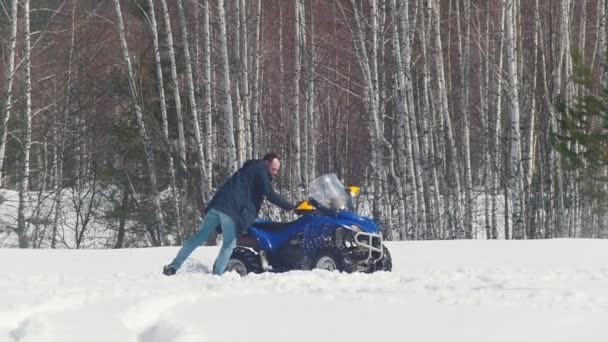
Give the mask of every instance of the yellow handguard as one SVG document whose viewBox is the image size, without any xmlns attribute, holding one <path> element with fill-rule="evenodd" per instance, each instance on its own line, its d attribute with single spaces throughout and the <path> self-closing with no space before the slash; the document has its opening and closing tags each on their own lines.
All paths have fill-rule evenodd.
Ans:
<svg viewBox="0 0 608 342">
<path fill-rule="evenodd" d="M 314 207 L 306 200 L 302 200 L 304 201 L 299 202 L 295 209 L 296 214 L 303 214 L 305 213 L 314 211 Z"/>
<path fill-rule="evenodd" d="M 360 192 L 360 190 L 361 188 L 357 186 L 348 186 L 350 187 L 346 187 L 347 192 L 348 192 L 351 197 L 356 197 Z"/>
</svg>

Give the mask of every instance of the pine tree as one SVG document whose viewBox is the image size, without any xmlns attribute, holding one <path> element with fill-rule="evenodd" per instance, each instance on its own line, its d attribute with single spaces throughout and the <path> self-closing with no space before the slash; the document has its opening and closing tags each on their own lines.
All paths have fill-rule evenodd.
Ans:
<svg viewBox="0 0 608 342">
<path fill-rule="evenodd" d="M 552 132 L 553 144 L 555 148 L 562 156 L 566 168 L 577 172 L 572 173 L 578 176 L 579 192 L 580 200 L 590 209 L 590 213 L 598 219 L 592 220 L 606 227 L 608 200 L 608 85 L 604 82 L 600 82 L 598 91 L 593 91 L 597 86 L 592 77 L 593 73 L 590 67 L 581 63 L 581 58 L 575 58 L 576 67 L 574 82 L 583 89 L 572 105 L 568 106 L 562 103 L 557 106 L 561 116 L 559 132 Z M 583 227 L 582 236 L 601 237 L 600 229 L 596 224 Z M 604 73 L 608 72 L 608 65 L 604 65 Z"/>
<path fill-rule="evenodd" d="M 572 170 L 580 170 L 582 178 L 589 182 L 608 182 L 608 178 L 605 175 L 604 170 L 608 165 L 608 85 L 601 84 L 598 91 L 593 91 L 594 85 L 591 68 L 578 62 L 575 83 L 585 89 L 570 107 L 562 103 L 558 103 L 558 109 L 562 115 L 559 132 L 553 132 L 553 142 L 556 149 L 564 158 L 565 166 Z M 608 66 L 603 66 L 608 70 Z"/>
</svg>

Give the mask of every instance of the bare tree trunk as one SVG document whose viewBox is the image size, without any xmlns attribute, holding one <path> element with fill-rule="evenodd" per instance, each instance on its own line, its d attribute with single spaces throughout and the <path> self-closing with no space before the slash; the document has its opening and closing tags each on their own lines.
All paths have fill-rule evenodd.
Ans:
<svg viewBox="0 0 608 342">
<path fill-rule="evenodd" d="M 536 136 L 535 132 L 537 131 L 536 120 L 538 109 L 537 107 L 536 94 L 531 97 L 528 135 L 526 139 L 527 143 L 527 151 L 525 167 L 525 176 L 524 190 L 526 194 L 526 212 L 527 216 L 525 222 L 528 224 L 525 230 L 533 234 L 525 234 L 529 238 L 535 238 L 538 231 L 535 226 L 536 222 L 532 222 L 535 208 L 532 204 L 532 181 L 535 169 L 536 143 Z M 539 0 L 535 0 L 535 24 L 533 61 L 532 90 L 537 88 L 538 69 L 539 49 L 541 34 L 540 19 Z"/>
<path fill-rule="evenodd" d="M 370 160 L 371 176 L 374 186 L 373 213 L 374 219 L 381 220 L 382 216 L 381 204 L 382 196 L 382 182 L 384 179 L 384 173 L 383 152 L 387 151 L 392 154 L 392 149 L 383 135 L 382 123 L 380 117 L 380 94 L 378 74 L 378 37 L 379 33 L 378 18 L 378 9 L 376 0 L 371 0 L 370 5 L 370 30 L 371 42 L 369 48 L 367 47 L 366 32 L 362 24 L 363 19 L 355 0 L 350 1 L 353 12 L 354 27 L 350 27 L 359 64 L 362 70 L 367 92 L 367 103 L 369 115 L 367 126 L 368 133 L 371 140 L 371 156 Z M 389 156 L 387 160 L 391 161 L 393 156 Z M 341 8 L 343 13 L 346 17 L 343 8 Z"/>
<path fill-rule="evenodd" d="M 508 186 L 510 207 L 512 211 L 511 214 L 513 234 L 513 239 L 520 239 L 524 237 L 523 230 L 522 199 L 522 183 L 523 179 L 521 167 L 521 142 L 520 123 L 519 100 L 519 79 L 514 51 L 515 49 L 515 38 L 516 34 L 515 30 L 514 15 L 516 11 L 513 0 L 505 0 L 504 4 L 506 12 L 506 46 L 507 66 L 509 85 L 508 89 L 510 102 L 509 104 L 510 116 L 510 137 L 511 141 L 510 150 Z"/>
<path fill-rule="evenodd" d="M 157 23 L 153 0 L 148 0 L 148 3 L 150 11 L 149 17 L 153 39 L 157 77 L 158 81 L 158 88 L 160 96 L 160 102 L 163 134 L 167 144 L 170 144 L 170 140 L 168 126 L 167 110 L 164 85 L 160 52 Z M 168 166 L 170 177 L 170 186 L 175 212 L 175 227 L 182 237 L 186 235 L 182 229 L 181 218 L 180 195 L 177 186 L 174 161 L 171 149 L 167 152 Z M 123 205 L 125 202 L 123 199 Z"/>
<path fill-rule="evenodd" d="M 491 229 L 493 239 L 498 238 L 498 223 L 497 202 L 500 191 L 500 171 L 502 168 L 501 148 L 500 148 L 502 125 L 502 108 L 503 86 L 503 68 L 505 41 L 505 25 L 506 11 L 505 6 L 501 6 L 500 33 L 500 42 L 498 46 L 498 65 L 496 75 L 496 95 L 494 113 L 494 128 L 492 131 L 492 147 L 491 152 L 493 159 L 491 170 L 491 186 L 492 190 L 491 211 Z M 508 235 L 507 226 L 505 223 L 505 239 Z"/>
<path fill-rule="evenodd" d="M 553 85 L 552 94 L 547 91 L 547 81 L 545 83 L 547 106 L 551 113 L 550 125 L 551 131 L 557 133 L 558 131 L 558 114 L 554 104 L 562 92 L 563 88 L 562 81 L 562 70 L 564 63 L 564 55 L 569 52 L 566 48 L 566 37 L 567 33 L 566 18 L 568 12 L 567 5 L 568 0 L 559 0 L 560 12 L 558 16 L 559 20 L 559 29 L 553 31 L 552 41 L 556 42 L 557 49 L 554 59 L 556 62 L 551 76 Z M 550 156 L 552 172 L 551 172 L 554 203 L 553 208 L 553 229 L 554 231 L 553 236 L 564 236 L 563 222 L 565 222 L 565 208 L 563 199 L 564 191 L 563 173 L 559 156 L 555 149 L 551 149 Z M 544 66 L 546 64 L 540 63 Z"/>
<path fill-rule="evenodd" d="M 247 2 L 244 0 L 238 0 L 240 3 L 239 23 L 240 31 L 240 61 L 241 65 L 239 74 L 240 78 L 243 114 L 242 121 L 243 122 L 241 139 L 243 148 L 241 152 L 243 161 L 252 157 L 251 133 L 250 129 L 251 125 L 251 111 L 250 104 L 251 100 L 250 83 L 250 70 L 248 61 L 249 57 L 249 30 L 247 8 Z"/>
<path fill-rule="evenodd" d="M 218 0 L 218 16 L 220 31 L 220 42 L 222 61 L 223 83 L 222 87 L 223 91 L 224 119 L 224 134 L 226 152 L 226 156 L 228 168 L 228 173 L 233 173 L 237 168 L 237 158 L 234 133 L 232 97 L 230 74 L 230 69 L 228 55 L 228 41 L 226 25 L 225 0 Z"/>
<path fill-rule="evenodd" d="M 202 193 L 211 195 L 212 190 L 213 172 L 213 128 L 212 105 L 211 68 L 212 70 L 211 59 L 211 52 L 212 54 L 211 43 L 210 20 L 209 15 L 211 8 L 208 0 L 204 0 L 203 17 L 203 36 L 204 52 L 205 58 L 203 87 L 204 95 L 203 113 L 205 120 L 205 132 L 206 136 L 205 141 L 205 151 L 207 172 L 206 173 L 209 181 L 206 183 L 207 187 Z"/>
<path fill-rule="evenodd" d="M 55 180 L 54 187 L 54 211 L 51 244 L 51 248 L 56 248 L 57 234 L 62 207 L 63 183 L 63 168 L 66 134 L 67 117 L 71 106 L 71 99 L 70 95 L 72 79 L 72 69 L 75 44 L 75 36 L 76 24 L 75 20 L 77 2 L 74 0 L 71 15 L 71 27 L 70 44 L 68 56 L 67 75 L 66 80 L 64 106 L 62 111 L 62 117 L 56 121 L 53 130 L 53 138 L 55 147 L 54 166 L 54 176 Z M 61 131 L 57 133 L 57 125 L 60 125 Z"/>
<path fill-rule="evenodd" d="M 409 152 L 412 157 L 412 165 L 411 169 L 416 200 L 414 207 L 415 223 L 417 232 L 425 228 L 428 223 L 426 218 L 428 209 L 425 193 L 428 193 L 429 185 L 429 180 L 422 170 L 425 159 L 420 144 L 418 129 L 419 116 L 415 108 L 414 93 L 414 84 L 411 70 L 413 69 L 412 60 L 412 49 L 411 45 L 413 33 L 416 26 L 416 15 L 410 20 L 409 2 L 400 0 L 398 8 L 401 14 L 401 17 L 406 19 L 400 21 L 401 25 L 400 44 L 404 67 L 403 70 L 405 79 L 404 84 L 404 90 L 407 101 L 407 113 L 406 118 L 408 122 L 407 140 L 407 144 L 411 146 Z"/>
<path fill-rule="evenodd" d="M 458 167 L 456 147 L 450 114 L 448 110 L 448 99 L 445 78 L 444 63 L 442 53 L 443 50 L 442 45 L 440 31 L 440 5 L 438 0 L 433 0 L 428 2 L 428 6 L 431 6 L 434 22 L 433 27 L 435 67 L 437 71 L 437 75 L 439 98 L 441 108 L 440 109 L 445 126 L 446 131 L 448 156 L 453 164 L 451 168 L 453 173 L 452 183 L 452 204 L 454 207 L 454 213 L 453 213 L 455 224 L 453 235 L 452 237 L 458 238 L 462 238 L 464 234 L 463 227 L 463 220 L 459 200 L 461 191 L 460 176 L 460 172 Z"/>
<path fill-rule="evenodd" d="M 301 142 L 300 111 L 300 83 L 302 64 L 302 34 L 304 23 L 302 22 L 303 0 L 295 0 L 295 32 L 295 44 L 294 42 L 295 53 L 294 57 L 295 61 L 294 68 L 295 66 L 293 84 L 293 124 L 294 130 L 293 137 L 294 141 L 293 142 L 295 165 L 294 174 L 296 185 L 299 188 L 301 184 L 305 184 L 302 177 Z"/>
<path fill-rule="evenodd" d="M 158 191 L 157 185 L 156 164 L 153 151 L 146 129 L 144 117 L 139 103 L 140 99 L 137 91 L 137 87 L 126 40 L 122 13 L 119 0 L 114 0 L 118 24 L 119 33 L 122 46 L 122 52 L 127 68 L 129 83 L 129 88 L 131 93 L 134 109 L 139 127 L 141 139 L 144 146 L 145 157 L 148 169 L 148 174 L 153 195 L 153 203 L 155 208 L 156 224 L 156 230 L 154 235 L 150 237 L 154 245 L 161 245 L 165 237 L 164 226 L 164 222 L 160 200 L 160 195 Z"/>
<path fill-rule="evenodd" d="M 30 20 L 30 0 L 24 0 L 24 15 L 25 37 L 25 51 L 26 73 L 26 109 L 24 115 L 24 134 L 22 143 L 23 147 L 23 155 L 21 163 L 21 177 L 19 191 L 18 218 L 17 231 L 20 248 L 27 248 L 30 243 L 28 233 L 28 228 L 29 224 L 26 221 L 25 217 L 29 199 L 28 193 L 29 189 L 30 165 L 30 153 L 32 129 L 32 99 L 31 62 L 31 43 Z"/>
<path fill-rule="evenodd" d="M 432 15 L 431 6 L 427 6 L 420 0 L 419 7 L 423 9 L 420 16 L 420 26 L 419 31 L 421 35 L 421 46 L 423 58 L 423 87 L 422 91 L 423 99 L 423 113 L 427 113 L 431 117 L 423 116 L 423 141 L 427 141 L 423 149 L 426 157 L 422 162 L 425 166 L 425 174 L 430 174 L 430 179 L 432 195 L 427 216 L 427 224 L 431 230 L 427 230 L 426 239 L 437 238 L 440 236 L 440 230 L 444 230 L 443 216 L 441 212 L 441 198 L 439 185 L 436 159 L 434 150 L 436 146 L 434 142 L 436 134 L 436 126 L 434 123 L 435 112 L 432 108 L 431 93 L 431 72 L 430 67 L 432 63 L 429 55 L 428 50 L 431 45 L 430 41 L 432 29 Z"/>
<path fill-rule="evenodd" d="M 234 0 L 234 10 L 236 13 L 235 18 L 231 20 L 229 16 L 228 23 L 235 21 L 237 26 L 233 34 L 234 36 L 232 46 L 230 49 L 231 54 L 229 57 L 229 62 L 234 62 L 234 67 L 231 69 L 232 85 L 234 93 L 234 102 L 236 103 L 235 120 L 234 119 L 236 153 L 237 159 L 237 164 L 240 165 L 245 161 L 245 142 L 244 133 L 245 125 L 244 121 L 245 101 L 241 99 L 242 85 L 243 81 L 241 77 L 242 68 L 241 51 L 241 45 L 242 41 L 241 37 L 242 29 L 240 17 L 241 10 L 240 7 L 240 0 Z"/>
<path fill-rule="evenodd" d="M 261 0 L 257 0 L 256 9 L 257 10 L 255 23 L 256 27 L 255 34 L 255 42 L 252 57 L 254 67 L 253 72 L 254 76 L 251 88 L 251 99 L 252 103 L 250 107 L 252 112 L 251 115 L 251 135 L 252 157 L 256 157 L 259 152 L 259 139 L 258 124 L 260 112 L 260 101 L 261 95 L 260 91 L 261 87 L 260 74 L 260 67 L 262 56 L 261 40 L 262 40 L 261 32 L 263 20 L 262 19 L 262 4 Z M 283 84 L 281 77 L 281 84 Z"/>
<path fill-rule="evenodd" d="M 184 127 L 179 83 L 179 79 L 177 73 L 176 59 L 170 15 L 166 0 L 160 0 L 162 8 L 166 33 L 170 64 L 172 82 L 173 84 L 173 92 L 175 104 L 175 109 L 177 121 L 178 135 L 179 164 L 183 170 L 187 170 L 186 164 L 187 160 L 186 155 L 186 149 Z"/>
<path fill-rule="evenodd" d="M 463 152 L 464 157 L 465 207 L 464 230 L 466 238 L 472 238 L 472 213 L 473 209 L 471 163 L 470 140 L 469 105 L 470 89 L 470 54 L 470 29 L 471 25 L 470 20 L 470 15 L 471 9 L 470 0 L 464 0 L 463 5 L 464 15 L 461 15 L 459 1 L 456 6 L 457 14 L 457 22 L 459 59 L 460 69 L 460 89 L 461 89 L 459 105 L 463 121 Z M 461 27 L 461 19 L 459 19 L 464 17 L 464 33 Z"/>
<path fill-rule="evenodd" d="M 491 144 L 489 118 L 490 108 L 490 92 L 489 88 L 490 78 L 490 36 L 489 38 L 491 13 L 490 8 L 490 1 L 486 5 L 485 28 L 485 38 L 480 37 L 478 41 L 479 75 L 480 75 L 479 88 L 481 122 L 483 139 L 482 160 L 483 176 L 482 174 L 484 193 L 484 210 L 486 239 L 492 239 L 491 226 L 491 216 L 490 205 L 492 193 L 491 184 L 491 177 L 492 173 L 490 148 Z M 481 32 L 481 19 L 478 18 L 479 27 Z M 478 7 L 478 14 L 481 10 Z"/>
<path fill-rule="evenodd" d="M 397 187 L 398 211 L 399 221 L 404 223 L 398 229 L 401 240 L 406 237 L 408 223 L 406 221 L 408 217 L 405 201 L 405 197 L 404 187 L 407 187 L 407 179 L 408 171 L 406 167 L 413 168 L 413 161 L 407 147 L 409 146 L 411 151 L 411 143 L 406 141 L 405 134 L 409 135 L 409 122 L 407 116 L 409 112 L 405 90 L 405 85 L 406 79 L 402 55 L 401 53 L 402 49 L 400 45 L 399 27 L 398 23 L 403 21 L 407 22 L 407 17 L 403 17 L 401 13 L 397 11 L 396 0 L 389 0 L 389 11 L 393 13 L 393 33 L 392 38 L 393 52 L 397 67 L 399 77 L 397 77 L 398 99 L 396 102 L 397 112 L 397 125 L 395 134 L 396 138 L 396 146 L 395 148 L 400 179 L 395 179 L 395 183 Z M 412 169 L 408 173 L 413 176 Z"/>
<path fill-rule="evenodd" d="M 308 131 L 307 155 L 308 161 L 307 165 L 308 171 L 308 182 L 316 177 L 316 144 L 317 140 L 315 135 L 316 129 L 316 121 L 315 112 L 316 100 L 315 89 L 316 58 L 314 12 L 315 5 L 315 1 L 311 0 L 310 13 L 310 41 L 308 65 L 307 90 L 307 111 L 308 121 L 307 119 Z"/>
<path fill-rule="evenodd" d="M 606 7 L 607 9 L 608 0 L 598 0 L 598 14 L 597 53 L 594 51 L 592 59 L 591 65 L 595 65 L 595 60 L 596 56 L 599 56 L 598 63 L 600 66 L 600 83 L 605 86 L 608 84 L 608 74 L 605 67 L 602 66 L 607 60 L 607 55 L 608 50 L 607 46 L 608 42 L 608 28 L 606 16 L 607 12 Z"/>
<path fill-rule="evenodd" d="M 188 91 L 192 116 L 192 122 L 196 146 L 199 162 L 199 171 L 201 191 L 201 195 L 204 200 L 209 195 L 204 193 L 204 190 L 208 188 L 207 183 L 209 181 L 207 177 L 205 163 L 205 157 L 203 149 L 203 143 L 200 126 L 198 105 L 196 101 L 195 92 L 196 88 L 194 84 L 192 65 L 192 60 L 190 54 L 189 34 L 186 22 L 186 17 L 184 11 L 182 0 L 178 0 L 177 5 L 180 19 L 182 39 L 184 47 L 184 52 L 186 71 L 186 76 L 188 84 Z"/>
<path fill-rule="evenodd" d="M 9 62 L 6 71 L 6 97 L 4 116 L 2 119 L 2 123 L 0 135 L 0 190 L 3 186 L 3 169 L 6 147 L 8 131 L 8 121 L 9 121 L 12 109 L 12 90 L 15 72 L 15 66 L 16 44 L 18 21 L 18 8 L 19 0 L 12 1 L 11 14 L 11 31 L 8 55 Z"/>
</svg>

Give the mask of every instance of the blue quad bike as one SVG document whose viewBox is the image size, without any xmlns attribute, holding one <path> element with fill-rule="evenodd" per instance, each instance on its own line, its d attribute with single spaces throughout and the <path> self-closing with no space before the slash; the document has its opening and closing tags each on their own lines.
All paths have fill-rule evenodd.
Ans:
<svg viewBox="0 0 608 342">
<path fill-rule="evenodd" d="M 391 255 L 384 244 L 380 228 L 372 219 L 361 216 L 349 210 L 352 206 L 352 198 L 358 194 L 359 187 L 344 187 L 335 174 L 328 174 L 317 178 L 309 184 L 309 200 L 300 202 L 295 211 L 302 216 L 293 222 L 274 222 L 266 220 L 256 220 L 243 236 L 239 237 L 235 248 L 228 263 L 226 271 L 234 271 L 243 276 L 249 273 L 274 272 L 284 272 L 292 270 L 310 270 L 315 268 L 349 273 L 358 272 L 392 271 Z"/>
</svg>

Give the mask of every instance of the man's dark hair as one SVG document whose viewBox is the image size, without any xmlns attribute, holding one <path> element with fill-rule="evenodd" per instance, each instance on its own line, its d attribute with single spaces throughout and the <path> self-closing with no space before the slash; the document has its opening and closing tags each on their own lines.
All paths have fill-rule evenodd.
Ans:
<svg viewBox="0 0 608 342">
<path fill-rule="evenodd" d="M 263 158 L 263 160 L 268 162 L 272 162 L 273 159 L 275 159 L 279 160 L 279 157 L 277 153 L 271 152 L 269 153 L 267 153 Z"/>
</svg>

